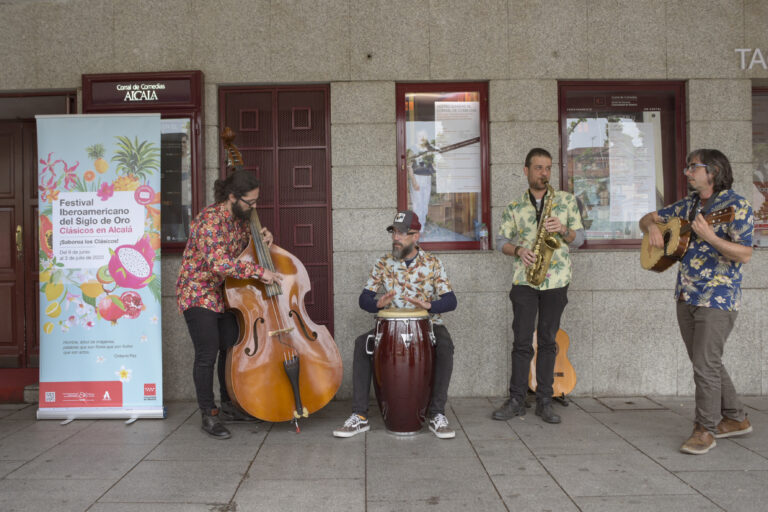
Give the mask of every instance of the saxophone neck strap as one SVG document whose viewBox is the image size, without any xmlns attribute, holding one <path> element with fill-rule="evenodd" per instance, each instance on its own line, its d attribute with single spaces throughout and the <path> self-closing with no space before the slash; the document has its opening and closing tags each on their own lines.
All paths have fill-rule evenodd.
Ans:
<svg viewBox="0 0 768 512">
<path fill-rule="evenodd" d="M 531 190 L 529 189 L 528 193 L 530 201 L 534 208 L 536 212 L 536 220 L 538 225 L 541 221 L 541 217 L 544 207 L 546 196 L 548 193 L 547 189 L 538 204 Z"/>
</svg>

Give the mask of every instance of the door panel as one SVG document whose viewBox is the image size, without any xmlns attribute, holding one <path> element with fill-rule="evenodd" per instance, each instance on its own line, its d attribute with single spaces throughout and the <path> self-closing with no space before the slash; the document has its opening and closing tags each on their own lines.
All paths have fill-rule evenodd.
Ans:
<svg viewBox="0 0 768 512">
<path fill-rule="evenodd" d="M 17 230 L 24 232 L 22 178 L 23 174 L 22 161 L 22 124 L 17 122 L 4 123 L 0 124 L 0 367 L 9 368 L 19 367 L 26 363 L 25 351 L 24 306 L 24 265 L 23 254 L 17 251 Z"/>
<path fill-rule="evenodd" d="M 262 225 L 269 228 L 275 235 L 276 243 L 298 257 L 307 268 L 312 288 L 305 298 L 305 304 L 312 320 L 333 330 L 332 269 L 330 184 L 329 86 L 297 86 L 268 88 L 226 87 L 220 89 L 221 125 L 231 127 L 236 133 L 235 144 L 243 155 L 244 168 L 257 174 L 261 184 L 258 212 Z"/>
</svg>

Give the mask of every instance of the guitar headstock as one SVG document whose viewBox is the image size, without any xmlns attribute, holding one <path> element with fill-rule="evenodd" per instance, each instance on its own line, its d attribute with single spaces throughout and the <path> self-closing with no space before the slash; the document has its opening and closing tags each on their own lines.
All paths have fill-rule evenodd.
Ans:
<svg viewBox="0 0 768 512">
<path fill-rule="evenodd" d="M 236 136 L 234 132 L 227 125 L 223 130 L 221 136 L 226 159 L 227 174 L 243 166 L 242 155 L 233 142 Z"/>
<path fill-rule="evenodd" d="M 734 221 L 735 215 L 735 206 L 730 206 L 725 208 L 715 211 L 707 215 L 706 218 L 707 222 L 711 224 L 715 224 Z"/>
</svg>

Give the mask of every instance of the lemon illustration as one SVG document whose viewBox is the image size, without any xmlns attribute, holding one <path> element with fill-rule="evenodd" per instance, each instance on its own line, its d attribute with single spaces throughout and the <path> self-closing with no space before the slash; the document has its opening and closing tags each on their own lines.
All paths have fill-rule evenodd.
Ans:
<svg viewBox="0 0 768 512">
<path fill-rule="evenodd" d="M 53 330 L 54 326 L 52 322 L 46 322 L 43 326 L 43 331 L 47 334 L 51 334 Z"/>
<path fill-rule="evenodd" d="M 99 281 L 95 280 L 91 280 L 84 283 L 80 285 L 80 289 L 85 296 L 93 298 L 97 297 L 104 291 L 102 285 Z"/>
<path fill-rule="evenodd" d="M 46 315 L 52 318 L 58 317 L 60 315 L 61 311 L 61 307 L 59 303 L 57 302 L 52 302 L 46 307 L 45 312 Z"/>
<path fill-rule="evenodd" d="M 64 285 L 61 283 L 48 283 L 46 287 L 45 293 L 47 300 L 51 301 L 59 297 L 62 293 L 64 289 Z"/>
<path fill-rule="evenodd" d="M 39 274 L 39 281 L 41 284 L 45 283 L 49 281 L 51 276 L 51 272 L 49 271 L 44 271 Z"/>
</svg>

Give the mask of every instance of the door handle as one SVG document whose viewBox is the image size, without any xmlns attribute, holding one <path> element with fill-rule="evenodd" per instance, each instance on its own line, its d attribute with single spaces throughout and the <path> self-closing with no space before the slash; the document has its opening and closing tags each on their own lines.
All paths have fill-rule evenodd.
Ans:
<svg viewBox="0 0 768 512">
<path fill-rule="evenodd" d="M 21 225 L 17 225 L 16 230 L 16 241 L 17 257 L 22 260 L 23 250 L 23 231 Z"/>
</svg>

